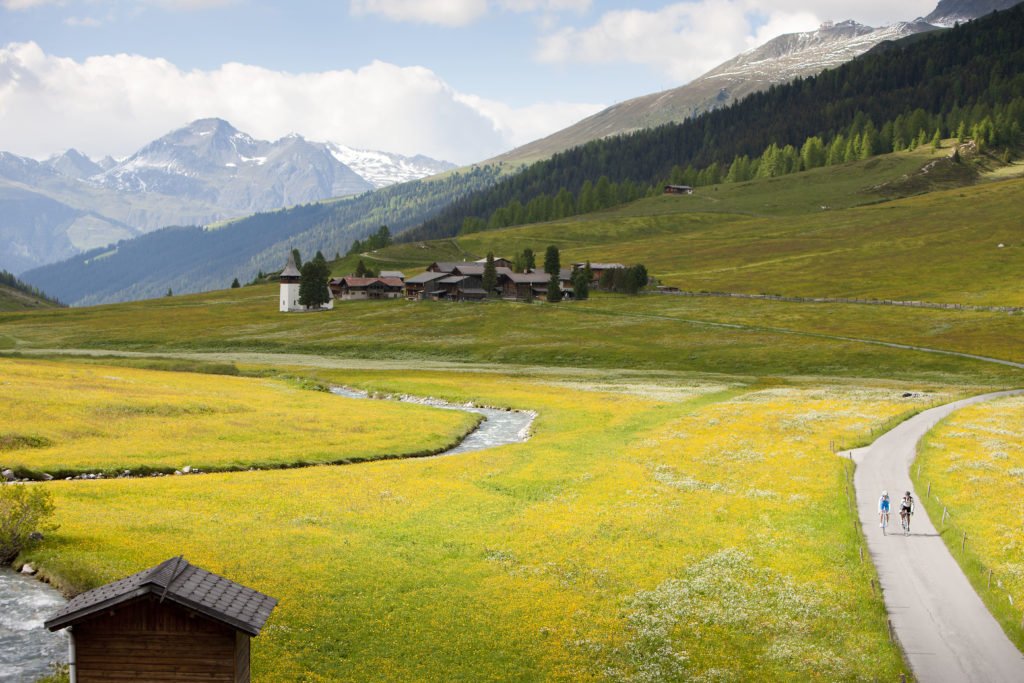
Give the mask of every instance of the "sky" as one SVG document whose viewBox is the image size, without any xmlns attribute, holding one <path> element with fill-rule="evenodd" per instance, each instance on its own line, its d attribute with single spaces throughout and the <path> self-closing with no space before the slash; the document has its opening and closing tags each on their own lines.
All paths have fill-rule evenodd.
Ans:
<svg viewBox="0 0 1024 683">
<path fill-rule="evenodd" d="M 218 116 L 257 138 L 274 140 L 291 133 L 359 148 L 430 156 L 462 164 L 482 160 L 549 134 L 617 102 L 684 84 L 724 61 L 781 34 L 815 29 L 822 21 L 852 19 L 875 27 L 928 14 L 938 0 L 689 0 L 684 2 L 595 0 L 185 0 L 0 0 L 0 150 L 41 159 L 73 147 L 95 158 L 128 156 L 146 143 L 199 118 Z"/>
</svg>

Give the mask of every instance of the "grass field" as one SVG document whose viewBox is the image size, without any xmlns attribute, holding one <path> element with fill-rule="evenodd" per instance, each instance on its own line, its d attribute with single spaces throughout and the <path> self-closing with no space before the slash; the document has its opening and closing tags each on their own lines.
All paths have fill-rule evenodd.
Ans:
<svg viewBox="0 0 1024 683">
<path fill-rule="evenodd" d="M 935 521 L 951 551 L 989 608 L 1018 647 L 1024 650 L 1024 457 L 1024 398 L 1014 396 L 994 403 L 970 406 L 954 413 L 929 434 L 919 449 L 917 460 L 921 471 L 913 470 L 916 490 L 926 491 L 930 483 L 933 497 L 924 501 L 930 518 Z M 944 525 L 938 524 L 945 506 L 952 518 Z M 962 535 L 965 531 L 969 537 L 961 554 Z"/>
<path fill-rule="evenodd" d="M 364 460 L 440 451 L 453 444 L 476 425 L 475 416 L 405 404 L 347 399 L 316 391 L 304 390 L 298 382 L 157 371 L 96 365 L 0 360 L 0 384 L 4 398 L 0 405 L 0 465 L 21 472 L 43 472 L 60 477 L 86 472 L 173 471 L 188 466 L 206 471 Z"/>
<path fill-rule="evenodd" d="M 871 591 L 872 568 L 860 562 L 850 508 L 843 492 L 844 461 L 829 452 L 830 441 L 852 437 L 908 409 L 948 399 L 950 390 L 931 386 L 914 398 L 902 398 L 902 385 L 885 382 L 836 383 L 646 382 L 606 372 L 594 385 L 578 376 L 309 370 L 311 380 L 539 410 L 534 437 L 524 444 L 441 459 L 377 462 L 355 466 L 135 480 L 53 483 L 61 528 L 27 558 L 67 585 L 86 588 L 177 554 L 276 596 L 282 601 L 253 651 L 257 680 L 730 680 L 806 678 L 814 680 L 895 680 L 903 668 L 899 654 L 887 639 L 883 604 Z"/>
<path fill-rule="evenodd" d="M 341 357 L 530 365 L 619 368 L 763 375 L 879 376 L 1006 387 L 1020 386 L 1024 373 L 1018 369 L 947 356 L 908 351 L 831 338 L 837 336 L 901 343 L 1023 361 L 1024 315 L 849 305 L 828 305 L 654 296 L 598 296 L 589 301 L 550 306 L 496 302 L 480 305 L 396 301 L 343 303 L 334 311 L 311 315 L 285 315 L 277 312 L 273 285 L 112 306 L 21 314 L 0 314 L 0 350 L 11 352 L 36 348 L 84 348 L 138 351 L 244 351 L 311 354 Z"/>
</svg>

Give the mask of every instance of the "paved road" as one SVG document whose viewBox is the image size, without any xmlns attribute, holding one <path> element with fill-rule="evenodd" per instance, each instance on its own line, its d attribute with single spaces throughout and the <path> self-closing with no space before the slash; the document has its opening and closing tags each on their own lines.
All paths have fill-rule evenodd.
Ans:
<svg viewBox="0 0 1024 683">
<path fill-rule="evenodd" d="M 925 411 L 885 434 L 870 446 L 851 452 L 857 467 L 854 481 L 859 514 L 871 556 L 878 570 L 887 610 L 897 635 L 905 650 L 916 678 L 926 683 L 939 682 L 1024 683 L 1024 656 L 1010 641 L 977 595 L 936 531 L 922 505 L 917 506 L 910 537 L 904 537 L 899 529 L 898 502 L 904 491 L 911 490 L 917 500 L 921 498 L 912 487 L 909 474 L 918 441 L 943 417 L 969 404 L 1024 392 L 1016 391 L 982 395 Z M 887 489 L 893 502 L 891 534 L 884 537 L 878 523 L 877 504 L 882 489 Z"/>
</svg>

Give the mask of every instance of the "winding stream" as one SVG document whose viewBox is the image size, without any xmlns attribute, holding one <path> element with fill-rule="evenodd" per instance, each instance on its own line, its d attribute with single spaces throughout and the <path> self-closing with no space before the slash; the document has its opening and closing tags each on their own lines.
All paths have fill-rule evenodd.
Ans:
<svg viewBox="0 0 1024 683">
<path fill-rule="evenodd" d="M 532 412 L 494 409 L 450 403 L 439 399 L 414 397 L 402 395 L 395 400 L 443 409 L 463 411 L 483 415 L 485 419 L 476 429 L 469 434 L 456 446 L 433 457 L 438 457 L 481 450 L 504 445 L 523 442 L 529 437 L 529 429 L 536 415 Z M 348 398 L 369 399 L 368 393 L 344 387 L 332 387 L 331 393 Z"/>
<path fill-rule="evenodd" d="M 51 663 L 67 661 L 67 642 L 65 632 L 51 633 L 43 627 L 43 622 L 65 601 L 60 593 L 49 585 L 30 577 L 7 570 L 0 570 L 0 682 L 29 683 L 48 673 Z M 536 415 L 531 412 L 494 409 L 448 403 L 437 399 L 400 396 L 396 400 L 448 410 L 458 410 L 483 415 L 485 419 L 456 446 L 432 457 L 439 457 L 475 451 L 525 441 L 529 436 L 529 428 Z M 331 393 L 348 398 L 369 399 L 368 393 L 342 387 L 331 388 Z"/>
</svg>

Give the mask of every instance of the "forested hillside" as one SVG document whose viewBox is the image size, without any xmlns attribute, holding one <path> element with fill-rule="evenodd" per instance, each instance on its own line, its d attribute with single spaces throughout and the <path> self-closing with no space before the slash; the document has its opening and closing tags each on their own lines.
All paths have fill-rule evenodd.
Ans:
<svg viewBox="0 0 1024 683">
<path fill-rule="evenodd" d="M 494 183 L 501 169 L 488 167 L 453 173 L 441 177 L 405 183 L 337 201 L 303 205 L 284 210 L 257 214 L 210 229 L 194 226 L 169 227 L 24 273 L 22 279 L 76 306 L 163 296 L 169 289 L 178 294 L 227 287 L 235 277 L 244 282 L 252 279 L 260 271 L 279 270 L 288 251 L 294 247 L 311 254 L 319 249 L 329 255 L 339 251 L 344 253 L 352 241 L 365 237 L 387 223 L 396 233 L 420 222 L 454 200 Z"/>
<path fill-rule="evenodd" d="M 25 283 L 6 270 L 0 270 L 0 311 L 12 311 L 34 308 L 45 308 L 64 305 L 62 303 L 52 298 L 37 288 Z"/>
<path fill-rule="evenodd" d="M 749 96 L 741 102 L 682 123 L 601 140 L 561 153 L 489 188 L 466 197 L 403 236 L 403 240 L 432 239 L 482 229 L 557 218 L 610 206 L 651 191 L 667 179 L 696 185 L 782 174 L 829 163 L 840 163 L 948 137 L 971 137 L 977 144 L 1010 148 L 1020 144 L 1024 125 L 1024 5 L 912 43 L 867 56 L 830 71 Z"/>
</svg>

